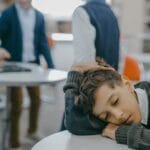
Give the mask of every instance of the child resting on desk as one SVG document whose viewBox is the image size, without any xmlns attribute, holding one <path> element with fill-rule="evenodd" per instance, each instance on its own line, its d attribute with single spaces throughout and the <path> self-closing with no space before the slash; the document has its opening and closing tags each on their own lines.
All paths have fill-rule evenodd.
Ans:
<svg viewBox="0 0 150 150">
<path fill-rule="evenodd" d="M 66 102 L 65 115 L 65 125 L 68 130 L 74 134 L 81 135 L 87 135 L 102 134 L 102 135 L 115 140 L 121 144 L 127 144 L 131 148 L 143 150 L 150 150 L 150 82 L 141 82 L 133 86 L 130 81 L 121 76 L 120 74 L 107 64 L 101 60 L 98 62 L 84 64 L 80 64 L 74 65 L 68 75 L 67 81 L 64 89 Z"/>
</svg>

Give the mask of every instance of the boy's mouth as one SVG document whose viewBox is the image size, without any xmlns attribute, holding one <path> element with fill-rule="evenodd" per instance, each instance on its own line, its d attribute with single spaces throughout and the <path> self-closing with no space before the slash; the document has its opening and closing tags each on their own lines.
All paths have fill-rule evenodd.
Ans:
<svg viewBox="0 0 150 150">
<path fill-rule="evenodd" d="M 132 115 L 129 115 L 125 121 L 124 123 L 127 124 L 131 124 L 132 122 Z"/>
</svg>

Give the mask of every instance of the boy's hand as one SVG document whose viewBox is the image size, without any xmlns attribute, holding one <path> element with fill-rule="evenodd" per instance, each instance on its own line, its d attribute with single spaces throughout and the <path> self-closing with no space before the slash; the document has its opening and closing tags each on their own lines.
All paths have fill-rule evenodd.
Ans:
<svg viewBox="0 0 150 150">
<path fill-rule="evenodd" d="M 82 73 L 83 73 L 89 70 L 101 69 L 104 70 L 114 70 L 114 68 L 110 67 L 109 68 L 104 66 L 99 65 L 98 62 L 91 62 L 87 63 L 84 63 L 76 64 L 71 67 L 71 71 L 76 71 Z"/>
<path fill-rule="evenodd" d="M 103 131 L 102 134 L 102 136 L 104 136 L 112 139 L 115 140 L 115 133 L 116 131 L 119 126 L 109 123 Z"/>
</svg>

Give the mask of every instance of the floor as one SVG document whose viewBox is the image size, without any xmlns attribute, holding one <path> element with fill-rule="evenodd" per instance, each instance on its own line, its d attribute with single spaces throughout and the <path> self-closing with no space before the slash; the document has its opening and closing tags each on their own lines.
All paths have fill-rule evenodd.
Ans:
<svg viewBox="0 0 150 150">
<path fill-rule="evenodd" d="M 41 88 L 42 96 L 42 100 L 40 112 L 39 122 L 39 126 L 38 135 L 42 138 L 59 131 L 60 130 L 61 120 L 64 109 L 64 95 L 62 91 L 62 88 L 64 84 L 64 82 L 62 82 L 57 85 L 51 86 L 42 86 Z M 24 150 L 30 150 L 31 148 L 36 142 L 34 141 L 29 140 L 26 136 L 26 132 L 28 127 L 28 117 L 29 101 L 28 96 L 24 88 L 24 95 L 25 95 L 24 99 L 23 112 L 22 112 L 20 128 L 21 132 L 21 141 L 23 149 Z M 0 120 L 2 120 L 4 110 L 2 107 L 0 110 Z M 2 93 L 2 98 L 5 99 L 5 97 Z M 1 129 L 0 132 L 2 131 Z"/>
</svg>

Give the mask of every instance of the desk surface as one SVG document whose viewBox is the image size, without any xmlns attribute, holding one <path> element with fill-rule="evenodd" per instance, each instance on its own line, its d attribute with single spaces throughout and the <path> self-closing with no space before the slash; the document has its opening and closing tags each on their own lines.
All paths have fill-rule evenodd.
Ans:
<svg viewBox="0 0 150 150">
<path fill-rule="evenodd" d="M 17 65 L 31 69 L 31 72 L 12 72 L 0 73 L 0 84 L 3 85 L 9 86 L 9 85 L 14 86 L 25 85 L 23 84 L 28 85 L 43 84 L 54 83 L 59 82 L 67 78 L 67 72 L 53 69 L 44 69 L 41 67 L 35 64 L 27 63 L 11 63 L 13 64 L 17 64 Z"/>
<path fill-rule="evenodd" d="M 122 145 L 115 143 L 117 142 L 110 139 L 99 136 L 101 135 L 87 136 L 79 136 L 73 135 L 67 131 L 63 131 L 52 135 L 45 138 L 36 144 L 32 149 L 33 150 L 101 150 L 99 149 L 106 150 L 131 150 L 126 145 Z"/>
</svg>

